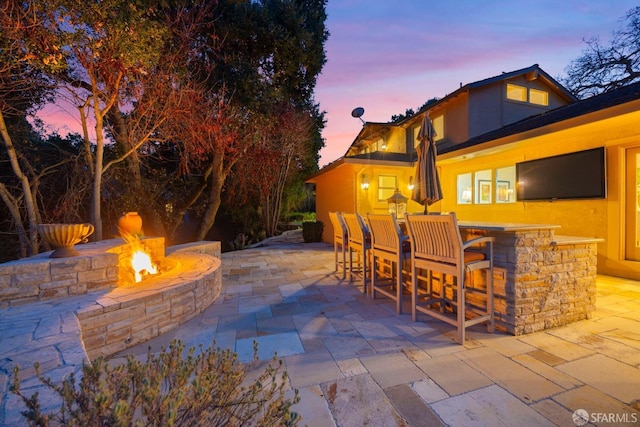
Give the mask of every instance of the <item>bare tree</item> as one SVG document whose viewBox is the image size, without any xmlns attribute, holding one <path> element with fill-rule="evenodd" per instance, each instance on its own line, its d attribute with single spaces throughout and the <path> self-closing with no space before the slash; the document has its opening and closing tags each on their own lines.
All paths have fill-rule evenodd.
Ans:
<svg viewBox="0 0 640 427">
<path fill-rule="evenodd" d="M 564 85 L 579 98 L 588 97 L 613 90 L 640 80 L 640 6 L 628 11 L 625 17 L 621 22 L 619 29 L 613 32 L 609 45 L 603 45 L 597 36 L 585 41 L 588 46 L 580 57 L 572 61 L 570 65 L 565 69 L 567 76 L 563 81 Z"/>
<path fill-rule="evenodd" d="M 6 23 L 12 28 L 11 43 L 22 53 L 21 57 L 30 64 L 50 74 L 60 84 L 59 88 L 68 91 L 77 102 L 77 106 L 84 128 L 87 155 L 91 155 L 91 169 L 93 176 L 91 211 L 92 222 L 95 227 L 95 239 L 102 240 L 101 191 L 103 175 L 110 165 L 121 160 L 135 151 L 145 140 L 139 141 L 120 158 L 104 165 L 106 115 L 117 105 L 135 100 L 137 92 L 137 78 L 147 73 L 158 60 L 166 28 L 155 16 L 154 1 L 150 0 L 146 8 L 143 1 L 134 3 L 124 0 L 110 0 L 98 2 L 88 2 L 81 0 L 32 0 L 28 2 L 8 0 L 7 5 L 14 11 L 23 12 L 13 14 L 13 20 Z M 92 117 L 95 127 L 95 141 L 88 141 L 88 115 Z"/>
<path fill-rule="evenodd" d="M 19 184 L 21 193 L 17 194 L 11 191 L 7 183 L 0 182 L 0 197 L 8 208 L 17 231 L 21 247 L 20 254 L 26 256 L 38 253 L 38 244 L 37 223 L 40 216 L 36 199 L 36 189 L 29 175 L 29 168 L 25 171 L 25 165 L 20 162 L 21 157 L 14 143 L 5 119 L 7 115 L 24 117 L 27 111 L 40 103 L 46 95 L 45 86 L 48 82 L 38 70 L 29 66 L 29 57 L 20 44 L 14 41 L 21 33 L 37 33 L 38 22 L 31 17 L 28 6 L 26 10 L 11 2 L 7 2 L 0 9 L 0 67 L 0 136 L 8 157 L 11 169 Z M 50 64 L 56 61 L 55 52 L 49 51 L 40 52 L 44 64 Z M 26 225 L 23 221 L 21 212 L 23 208 L 26 213 Z"/>
</svg>

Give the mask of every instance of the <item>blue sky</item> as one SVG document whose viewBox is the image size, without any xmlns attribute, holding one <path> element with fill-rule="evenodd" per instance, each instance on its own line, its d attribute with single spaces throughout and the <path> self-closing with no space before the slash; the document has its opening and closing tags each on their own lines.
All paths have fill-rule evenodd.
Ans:
<svg viewBox="0 0 640 427">
<path fill-rule="evenodd" d="M 564 69 L 587 48 L 584 40 L 596 36 L 607 44 L 613 31 L 620 28 L 621 21 L 629 10 L 640 5 L 637 0 L 535 0 L 447 0 L 443 1 L 421 0 L 329 0 L 327 6 L 329 38 L 325 46 L 327 61 L 316 87 L 316 101 L 326 113 L 327 125 L 323 133 L 326 146 L 321 152 L 320 167 L 342 157 L 362 127 L 361 121 L 350 116 L 352 109 L 359 106 L 365 108 L 364 121 L 388 122 L 393 114 L 404 113 L 407 108 L 416 109 L 429 99 L 435 97 L 441 98 L 465 84 L 536 64 L 556 79 L 565 75 Z"/>
</svg>

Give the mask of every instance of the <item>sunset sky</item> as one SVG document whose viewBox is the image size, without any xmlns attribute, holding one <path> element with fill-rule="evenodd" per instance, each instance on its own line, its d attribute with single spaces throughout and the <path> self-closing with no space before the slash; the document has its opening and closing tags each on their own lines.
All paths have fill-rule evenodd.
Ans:
<svg viewBox="0 0 640 427">
<path fill-rule="evenodd" d="M 327 124 L 323 132 L 326 145 L 321 152 L 320 167 L 342 157 L 361 129 L 362 123 L 350 115 L 354 107 L 365 108 L 363 121 L 388 122 L 392 115 L 404 113 L 407 108 L 417 109 L 430 98 L 442 98 L 462 85 L 537 64 L 554 78 L 565 76 L 564 69 L 586 49 L 585 40 L 597 35 L 605 45 L 630 9 L 640 5 L 637 0 L 539 0 L 533 1 L 511 0 L 448 0 L 444 1 L 422 0 L 329 0 L 327 6 L 329 38 L 326 44 L 327 62 L 316 86 L 316 101 L 326 113 Z"/>
<path fill-rule="evenodd" d="M 323 134 L 326 146 L 321 151 L 320 168 L 342 156 L 360 131 L 362 123 L 350 114 L 355 107 L 364 107 L 363 121 L 388 122 L 393 114 L 403 114 L 408 107 L 416 110 L 427 100 L 435 97 L 442 98 L 462 85 L 537 64 L 554 78 L 564 77 L 564 69 L 587 48 L 584 40 L 596 36 L 606 45 L 628 11 L 640 4 L 637 0 L 496 0 L 329 0 L 327 6 L 329 38 L 325 46 L 328 61 L 318 79 L 315 98 L 327 121 Z M 55 131 L 63 136 L 70 131 L 80 132 L 78 113 L 62 102 L 39 113 L 50 131 Z"/>
</svg>

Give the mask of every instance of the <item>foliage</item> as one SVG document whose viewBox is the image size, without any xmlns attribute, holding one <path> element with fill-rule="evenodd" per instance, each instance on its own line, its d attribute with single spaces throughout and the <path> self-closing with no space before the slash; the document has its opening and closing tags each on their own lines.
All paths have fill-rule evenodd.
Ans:
<svg viewBox="0 0 640 427">
<path fill-rule="evenodd" d="M 299 401 L 296 389 L 294 400 L 285 399 L 284 394 L 288 375 L 282 369 L 282 361 L 277 361 L 276 355 L 252 383 L 248 375 L 250 371 L 238 361 L 236 353 L 211 346 L 205 350 L 201 346 L 198 353 L 192 346 L 185 355 L 184 346 L 179 340 L 174 340 L 168 348 L 155 355 L 149 351 L 147 361 L 143 363 L 128 355 L 125 363 L 112 367 L 101 357 L 83 366 L 82 377 L 78 382 L 72 374 L 59 385 L 37 373 L 39 380 L 60 397 L 63 402 L 58 413 L 42 413 L 38 393 L 28 397 L 21 393 L 17 367 L 10 390 L 21 398 L 28 408 L 23 414 L 31 426 L 122 426 L 126 425 L 147 426 L 240 426 L 244 425 L 283 426 L 296 426 L 300 417 L 290 408 Z M 254 344 L 254 365 L 257 365 L 257 344 Z"/>
<path fill-rule="evenodd" d="M 112 237 L 111 232 L 102 237 L 102 226 L 109 227 L 123 210 L 139 210 L 145 221 L 145 229 L 166 237 L 168 242 L 187 241 L 176 233 L 189 229 L 188 239 L 199 240 L 208 236 L 222 204 L 228 215 L 240 211 L 254 215 L 245 234 L 257 237 L 266 231 L 253 227 L 263 215 L 269 213 L 268 227 L 272 233 L 281 211 L 296 208 L 303 197 L 301 181 L 317 169 L 319 151 L 325 143 L 320 135 L 326 120 L 313 98 L 316 80 L 326 60 L 323 46 L 329 35 L 325 25 L 327 0 L 265 0 L 256 2 L 241 0 L 180 0 L 172 2 L 109 0 L 94 3 L 80 0 L 8 0 L 0 9 L 0 95 L 4 95 L 2 82 L 19 81 L 21 85 L 9 87 L 13 95 L 44 94 L 50 88 L 77 107 L 79 121 L 83 124 L 82 143 L 73 162 L 75 172 L 66 178 L 62 199 L 41 194 L 46 218 L 56 215 L 47 209 L 76 214 L 84 203 L 96 228 L 93 238 Z M 273 124 L 282 123 L 282 105 L 309 119 L 310 129 L 296 136 L 296 152 L 285 160 L 286 178 L 273 196 L 261 200 L 258 193 L 244 198 L 228 179 L 252 171 L 242 159 L 269 135 L 268 153 L 276 159 L 281 138 L 273 132 Z M 35 225 L 41 220 L 38 205 L 13 208 L 11 228 L 25 221 L 21 231 L 27 244 L 36 244 Z M 18 170 L 23 193 L 31 190 L 30 175 Z M 36 97 L 18 112 L 23 118 L 38 105 Z M 39 197 L 27 194 L 17 199 L 27 204 Z M 40 163 L 30 166 L 38 177 Z M 91 137 L 93 124 L 99 130 Z"/>
<path fill-rule="evenodd" d="M 402 121 L 415 115 L 416 114 L 439 100 L 439 98 L 435 97 L 427 100 L 423 105 L 419 107 L 417 112 L 410 108 L 406 109 L 405 114 L 392 115 L 390 123 L 398 123 Z"/>
<path fill-rule="evenodd" d="M 640 5 L 628 11 L 619 29 L 613 32 L 608 45 L 603 45 L 598 37 L 593 37 L 585 41 L 587 47 L 579 58 L 573 60 L 565 70 L 567 76 L 562 82 L 573 94 L 580 98 L 592 96 L 619 88 L 640 80 Z"/>
<path fill-rule="evenodd" d="M 321 221 L 310 222 L 312 221 L 307 221 L 302 223 L 302 229 L 303 239 L 305 243 L 316 242 L 321 242 L 322 238 L 322 234 L 324 225 Z"/>
</svg>

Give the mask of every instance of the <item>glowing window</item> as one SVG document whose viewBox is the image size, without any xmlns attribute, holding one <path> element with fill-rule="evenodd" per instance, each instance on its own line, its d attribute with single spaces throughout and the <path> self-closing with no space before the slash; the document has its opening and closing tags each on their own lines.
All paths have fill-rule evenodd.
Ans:
<svg viewBox="0 0 640 427">
<path fill-rule="evenodd" d="M 435 132 L 434 141 L 438 141 L 444 138 L 444 115 L 440 114 L 442 115 L 435 116 L 432 120 L 432 124 Z"/>
<path fill-rule="evenodd" d="M 529 102 L 535 104 L 539 105 L 548 106 L 548 92 L 541 90 L 531 88 L 529 91 Z"/>
<path fill-rule="evenodd" d="M 457 175 L 457 204 L 472 204 L 472 173 L 466 173 Z"/>
<path fill-rule="evenodd" d="M 523 102 L 527 102 L 527 88 L 525 87 L 513 84 L 507 84 L 507 98 L 511 100 L 519 101 Z"/>
<path fill-rule="evenodd" d="M 385 201 L 394 194 L 395 190 L 397 187 L 397 176 L 379 175 L 378 178 L 378 201 L 381 202 Z"/>
</svg>

